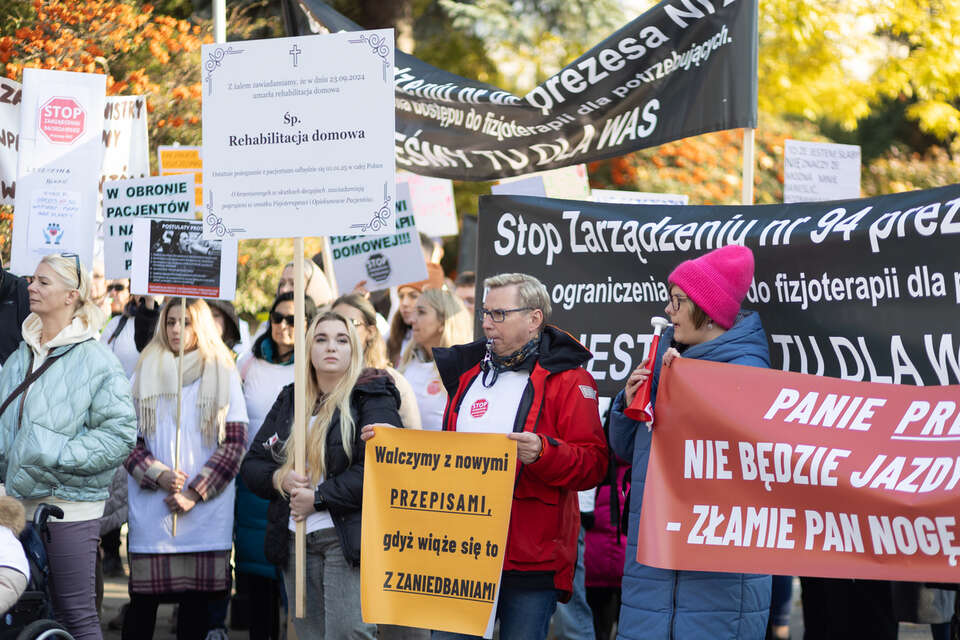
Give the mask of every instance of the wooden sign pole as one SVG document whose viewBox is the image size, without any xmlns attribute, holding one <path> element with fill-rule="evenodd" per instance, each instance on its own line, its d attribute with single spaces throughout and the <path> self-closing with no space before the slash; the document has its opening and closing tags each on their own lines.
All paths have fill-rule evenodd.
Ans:
<svg viewBox="0 0 960 640">
<path fill-rule="evenodd" d="M 747 128 L 743 130 L 743 159 L 742 182 L 742 204 L 748 206 L 754 204 L 754 178 L 755 162 L 754 157 L 755 135 L 755 129 L 751 128 Z"/>
<path fill-rule="evenodd" d="M 176 420 L 175 453 L 174 476 L 180 471 L 181 438 L 181 429 L 183 374 L 183 363 L 185 334 L 186 297 L 181 296 L 181 312 L 179 326 L 180 332 L 178 366 L 178 382 L 176 404 Z M 177 534 L 178 513 L 174 512 L 172 522 L 172 535 L 174 538 Z"/>
<path fill-rule="evenodd" d="M 306 454 L 306 376 L 307 368 L 305 312 L 304 306 L 305 292 L 304 267 L 304 238 L 294 238 L 294 292 L 295 314 L 294 326 L 295 334 L 294 359 L 295 379 L 294 421 L 292 434 L 294 438 L 294 472 L 303 475 L 307 475 L 305 458 Z M 305 616 L 305 593 L 306 525 L 305 521 L 296 522 L 295 538 L 295 616 L 301 618 Z"/>
</svg>

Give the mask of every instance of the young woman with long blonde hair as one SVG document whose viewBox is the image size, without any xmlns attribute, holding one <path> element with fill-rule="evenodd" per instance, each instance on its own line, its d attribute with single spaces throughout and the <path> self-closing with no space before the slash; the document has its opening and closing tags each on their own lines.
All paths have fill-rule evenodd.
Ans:
<svg viewBox="0 0 960 640">
<path fill-rule="evenodd" d="M 307 476 L 293 471 L 293 440 L 290 436 L 294 413 L 294 384 L 285 387 L 267 416 L 243 462 L 241 473 L 243 480 L 254 493 L 270 501 L 265 544 L 266 558 L 281 568 L 289 595 L 294 593 L 294 575 L 288 559 L 293 555 L 293 533 L 297 522 L 306 520 L 307 538 L 306 568 L 308 616 L 293 620 L 300 640 L 331 638 L 376 638 L 376 625 L 363 623 L 360 606 L 360 544 L 364 446 L 360 437 L 361 427 L 374 423 L 401 424 L 398 413 L 399 395 L 390 376 L 384 371 L 364 367 L 363 353 L 353 323 L 333 311 L 318 315 L 307 330 L 310 351 L 305 393 L 307 407 L 312 409 L 307 427 L 306 456 Z"/>
<path fill-rule="evenodd" d="M 358 335 L 358 339 L 363 348 L 364 362 L 367 367 L 384 370 L 390 375 L 398 389 L 401 399 L 399 412 L 404 428 L 421 429 L 421 421 L 416 397 L 410 384 L 401 373 L 392 367 L 387 357 L 385 342 L 377 327 L 376 312 L 372 304 L 360 294 L 353 293 L 336 298 L 331 308 L 352 322 Z"/>
<path fill-rule="evenodd" d="M 188 299 L 181 333 L 181 300 L 175 297 L 165 303 L 153 338 L 142 353 L 131 383 L 139 424 L 139 439 L 125 466 L 128 471 L 130 582 L 131 603 L 124 620 L 123 639 L 152 638 L 159 603 L 176 601 L 180 606 L 177 625 L 177 639 L 204 637 L 207 631 L 209 601 L 226 597 L 231 585 L 230 551 L 232 546 L 234 507 L 234 482 L 245 450 L 247 415 L 241 384 L 231 352 L 223 342 L 208 305 L 202 299 Z M 183 385 L 181 397 L 179 469 L 176 464 L 178 363 L 182 343 L 183 355 Z M 173 533 L 173 515 L 177 516 L 176 537 Z"/>
</svg>

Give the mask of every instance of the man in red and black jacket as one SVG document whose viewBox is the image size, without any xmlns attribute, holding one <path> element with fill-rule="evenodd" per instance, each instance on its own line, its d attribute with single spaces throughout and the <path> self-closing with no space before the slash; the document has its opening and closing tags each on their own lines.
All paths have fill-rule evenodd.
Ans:
<svg viewBox="0 0 960 640">
<path fill-rule="evenodd" d="M 567 333 L 545 323 L 551 312 L 549 296 L 540 280 L 525 274 L 503 274 L 484 280 L 486 296 L 479 311 L 486 340 L 432 351 L 449 397 L 443 420 L 444 431 L 504 433 L 517 442 L 518 467 L 497 612 L 502 638 L 545 639 L 557 600 L 566 601 L 570 598 L 580 524 L 576 492 L 597 486 L 606 473 L 608 452 L 599 416 L 596 383 L 583 366 L 592 356 L 589 351 Z M 461 638 L 470 636 L 435 632 L 434 638 Z"/>
</svg>

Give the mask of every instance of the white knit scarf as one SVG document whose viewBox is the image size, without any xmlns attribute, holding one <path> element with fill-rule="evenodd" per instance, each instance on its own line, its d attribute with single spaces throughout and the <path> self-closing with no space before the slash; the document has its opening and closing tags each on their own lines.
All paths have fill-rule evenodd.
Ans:
<svg viewBox="0 0 960 640">
<path fill-rule="evenodd" d="M 184 354 L 183 382 L 184 388 L 200 378 L 200 386 L 197 398 L 197 409 L 199 414 L 201 431 L 204 441 L 209 444 L 222 442 L 225 437 L 226 416 L 229 408 L 230 392 L 230 367 L 215 357 L 205 361 L 198 349 Z M 160 400 L 166 400 L 172 405 L 176 404 L 178 380 L 177 358 L 170 350 L 149 346 L 140 362 L 132 392 L 142 435 L 148 437 L 156 432 L 157 408 Z"/>
</svg>

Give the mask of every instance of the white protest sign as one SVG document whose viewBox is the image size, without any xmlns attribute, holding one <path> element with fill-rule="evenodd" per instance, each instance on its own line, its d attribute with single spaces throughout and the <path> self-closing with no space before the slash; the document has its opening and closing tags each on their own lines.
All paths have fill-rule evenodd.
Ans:
<svg viewBox="0 0 960 640">
<path fill-rule="evenodd" d="M 788 139 L 785 143 L 784 170 L 784 203 L 824 201 L 860 198 L 860 187 L 861 154 L 859 146 L 839 144 L 795 141 Z"/>
<path fill-rule="evenodd" d="M 517 195 L 526 196 L 547 197 L 546 188 L 542 176 L 531 176 L 502 181 L 496 184 L 491 185 L 491 193 L 494 195 Z"/>
<path fill-rule="evenodd" d="M 100 181 L 101 203 L 104 195 L 103 186 L 106 181 L 133 178 L 143 178 L 150 175 L 146 100 L 145 96 L 107 96 L 104 110 L 104 129 L 102 137 L 104 152 Z M 94 252 L 96 262 L 101 258 L 105 264 L 105 235 L 103 207 L 98 211 L 96 240 Z"/>
<path fill-rule="evenodd" d="M 365 288 L 370 291 L 376 291 L 411 282 L 425 280 L 428 275 L 420 246 L 414 214 L 410 207 L 410 187 L 406 184 L 397 184 L 396 233 L 383 236 L 329 236 L 329 242 L 336 279 L 343 290 L 349 290 L 362 281 L 366 281 Z"/>
<path fill-rule="evenodd" d="M 103 134 L 104 154 L 102 168 L 102 181 L 146 177 L 150 175 L 149 147 L 148 141 L 146 96 L 107 96 L 104 112 L 104 129 Z"/>
<path fill-rule="evenodd" d="M 194 180 L 191 174 L 175 176 L 165 176 L 105 182 L 103 187 L 105 227 L 104 250 L 105 277 L 112 279 L 129 278 L 132 259 L 134 220 L 141 217 L 194 219 Z"/>
<path fill-rule="evenodd" d="M 521 177 L 501 179 L 499 184 L 491 186 L 491 193 L 501 195 L 528 195 L 577 200 L 587 200 L 590 196 L 590 189 L 586 165 L 580 164 L 562 168 L 529 174 Z"/>
<path fill-rule="evenodd" d="M 687 205 L 689 200 L 688 195 L 661 193 L 594 189 L 592 193 L 592 200 L 599 203 L 626 204 L 665 205 Z"/>
<path fill-rule="evenodd" d="M 102 136 L 104 151 L 100 182 L 131 177 L 144 177 L 150 175 L 147 123 L 146 96 L 107 96 L 104 109 L 104 130 Z M 19 146 L 21 90 L 21 83 L 0 77 L 0 204 L 14 204 L 14 194 Z"/>
<path fill-rule="evenodd" d="M 237 242 L 231 239 L 209 240 L 202 238 L 202 222 L 192 220 L 169 220 L 142 218 L 134 221 L 133 260 L 131 271 L 131 293 L 135 295 L 168 295 L 232 300 L 236 293 Z"/>
<path fill-rule="evenodd" d="M 12 243 L 11 271 L 18 274 L 31 274 L 43 254 L 73 252 L 78 254 L 82 263 L 88 268 L 92 265 L 99 193 L 98 188 L 103 155 L 102 135 L 105 98 L 105 75 L 45 70 L 28 68 L 24 70 L 15 213 Z"/>
<path fill-rule="evenodd" d="M 22 93 L 20 83 L 4 78 L 0 78 L 0 204 L 14 205 L 16 175 L 20 133 L 20 106 Z"/>
<path fill-rule="evenodd" d="M 397 174 L 398 190 L 398 204 L 401 197 L 399 193 L 400 183 L 406 183 L 410 190 L 410 205 L 415 216 L 418 231 L 434 238 L 458 234 L 458 227 L 452 180 L 424 176 L 400 170 Z"/>
<path fill-rule="evenodd" d="M 388 29 L 204 45 L 202 50 L 203 70 L 203 140 L 204 232 L 210 237 L 260 238 L 393 233 L 395 229 L 394 32 Z"/>
</svg>

